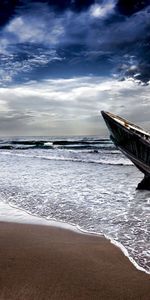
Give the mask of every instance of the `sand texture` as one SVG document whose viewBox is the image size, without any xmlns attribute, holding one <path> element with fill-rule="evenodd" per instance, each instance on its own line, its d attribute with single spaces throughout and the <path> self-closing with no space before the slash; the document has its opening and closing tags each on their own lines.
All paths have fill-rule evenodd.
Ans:
<svg viewBox="0 0 150 300">
<path fill-rule="evenodd" d="M 0 300 L 36 300 L 46 300 L 50 299 L 65 300 L 79 299 L 92 300 L 96 299 L 101 300 L 105 299 L 110 300 L 150 300 L 150 276 L 136 269 L 118 248 L 112 245 L 108 240 L 100 237 L 76 233 L 69 230 L 47 226 L 20 224 L 0 222 Z"/>
</svg>

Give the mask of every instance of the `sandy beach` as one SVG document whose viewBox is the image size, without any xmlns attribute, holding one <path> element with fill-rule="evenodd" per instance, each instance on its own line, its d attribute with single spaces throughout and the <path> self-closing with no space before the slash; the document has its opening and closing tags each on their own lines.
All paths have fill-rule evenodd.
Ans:
<svg viewBox="0 0 150 300">
<path fill-rule="evenodd" d="M 133 299 L 138 300 L 146 300 L 150 299 L 150 276 L 143 272 L 137 270 L 124 254 L 107 240 L 101 237 L 77 233 L 70 230 L 48 226 L 21 224 L 5 222 L 0 222 L 0 299 L 11 300 L 33 300 L 64 299 L 68 300 L 75 299 L 103 299 L 128 300 Z"/>
</svg>

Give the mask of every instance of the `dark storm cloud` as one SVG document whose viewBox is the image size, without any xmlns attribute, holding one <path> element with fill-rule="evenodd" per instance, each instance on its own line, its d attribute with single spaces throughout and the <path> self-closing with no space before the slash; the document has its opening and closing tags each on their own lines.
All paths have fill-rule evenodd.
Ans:
<svg viewBox="0 0 150 300">
<path fill-rule="evenodd" d="M 20 81 L 37 80 L 43 78 L 56 77 L 82 76 L 91 74 L 96 75 L 114 75 L 123 81 L 127 77 L 132 77 L 137 81 L 147 84 L 150 78 L 150 1 L 101 0 L 97 1 L 91 0 L 48 0 L 31 0 L 27 1 L 23 0 L 18 0 L 10 1 L 2 0 L 0 3 L 0 23 L 1 29 L 0 36 L 1 40 L 0 47 L 0 76 L 2 85 Z"/>
<path fill-rule="evenodd" d="M 120 13 L 126 16 L 130 16 L 135 13 L 143 9 L 149 5 L 150 5 L 150 0 L 118 0 L 116 7 L 116 8 L 118 11 Z"/>
<path fill-rule="evenodd" d="M 0 3 L 0 26 L 2 26 L 6 24 L 17 12 L 23 10 L 28 9 L 35 4 L 46 4 L 58 12 L 61 12 L 67 9 L 69 9 L 78 12 L 88 9 L 88 7 L 94 3 L 96 2 L 93 0 L 1 0 Z"/>
</svg>

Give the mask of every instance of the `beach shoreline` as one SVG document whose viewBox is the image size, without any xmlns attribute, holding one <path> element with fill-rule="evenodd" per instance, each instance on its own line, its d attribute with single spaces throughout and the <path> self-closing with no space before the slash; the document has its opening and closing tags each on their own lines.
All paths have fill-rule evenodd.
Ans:
<svg viewBox="0 0 150 300">
<path fill-rule="evenodd" d="M 49 219 L 34 215 L 20 208 L 16 207 L 4 202 L 0 201 L 0 209 L 1 213 L 0 218 L 0 222 L 19 223 L 24 224 L 28 224 L 49 226 L 56 227 L 69 230 L 74 231 L 80 234 L 90 235 L 102 238 L 105 238 L 111 243 L 120 249 L 123 253 L 136 268 L 138 270 L 150 275 L 150 271 L 148 271 L 142 267 L 138 265 L 138 264 L 129 254 L 127 249 L 120 242 L 115 240 L 111 237 L 104 234 L 92 231 L 88 231 L 75 224 L 70 224 L 62 221 L 58 221 L 54 219 Z"/>
<path fill-rule="evenodd" d="M 69 299 L 125 299 L 148 300 L 150 297 L 150 276 L 147 274 L 136 269 L 119 248 L 111 244 L 109 240 L 99 236 L 90 234 L 83 234 L 67 229 L 51 226 L 5 222 L 0 221 L 0 239 L 1 243 L 0 252 L 0 299 L 13 300 L 20 299 L 31 300 L 35 299 L 39 300 L 46 299 Z"/>
</svg>

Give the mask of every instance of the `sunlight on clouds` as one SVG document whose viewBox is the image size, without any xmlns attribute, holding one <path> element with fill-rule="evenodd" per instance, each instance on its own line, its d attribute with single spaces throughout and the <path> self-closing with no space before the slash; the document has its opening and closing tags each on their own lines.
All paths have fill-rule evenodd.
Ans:
<svg viewBox="0 0 150 300">
<path fill-rule="evenodd" d="M 135 83 L 134 80 L 127 80 L 118 82 L 117 80 L 113 79 L 97 77 L 77 77 L 79 78 L 65 79 L 47 80 L 39 82 L 31 82 L 27 84 L 14 87 L 4 88 L 0 88 L 0 100 L 1 116 L 3 119 L 3 123 L 9 119 L 9 126 L 10 133 L 12 125 L 16 135 L 17 135 L 18 125 L 19 123 L 19 133 L 22 134 L 54 135 L 91 134 L 96 134 L 107 133 L 106 128 L 102 119 L 100 116 L 100 110 L 106 110 L 121 115 L 133 121 L 137 121 L 143 124 L 146 122 L 146 126 L 150 125 L 148 112 L 150 108 L 150 103 L 149 99 L 150 87 L 143 87 Z M 134 106 L 134 110 L 130 108 Z M 0 128 L 1 126 L 1 119 L 0 121 Z"/>
<path fill-rule="evenodd" d="M 2 115 L 8 112 L 9 111 L 10 111 L 7 101 L 0 99 L 0 115 Z"/>
<path fill-rule="evenodd" d="M 105 0 L 101 3 L 103 4 L 96 4 L 92 5 L 92 7 L 90 9 L 90 13 L 92 17 L 99 18 L 103 18 L 114 12 L 115 4 L 116 6 L 116 1 L 112 0 L 107 1 Z"/>
</svg>

